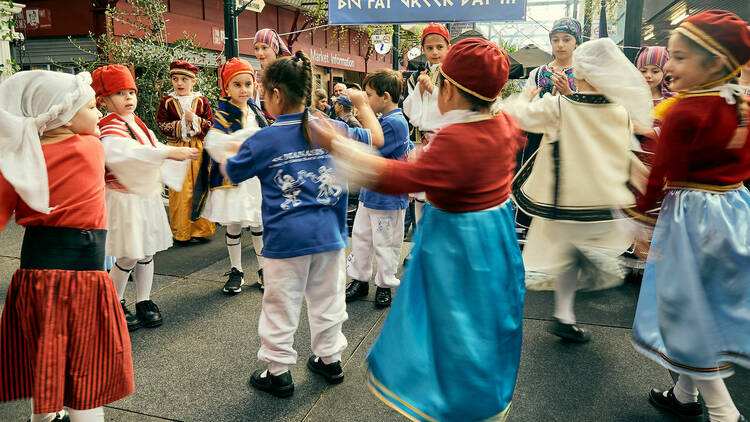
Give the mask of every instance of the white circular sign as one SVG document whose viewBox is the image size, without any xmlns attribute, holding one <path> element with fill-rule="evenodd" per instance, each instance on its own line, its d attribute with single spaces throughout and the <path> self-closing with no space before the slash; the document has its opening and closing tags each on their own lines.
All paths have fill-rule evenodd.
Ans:
<svg viewBox="0 0 750 422">
<path fill-rule="evenodd" d="M 414 47 L 407 52 L 407 56 L 408 60 L 412 60 L 417 57 L 421 54 L 421 51 L 419 47 Z"/>
<path fill-rule="evenodd" d="M 380 44 L 376 44 L 375 43 L 374 48 L 377 53 L 382 55 L 386 54 L 391 50 L 392 44 L 388 43 L 382 43 Z"/>
</svg>

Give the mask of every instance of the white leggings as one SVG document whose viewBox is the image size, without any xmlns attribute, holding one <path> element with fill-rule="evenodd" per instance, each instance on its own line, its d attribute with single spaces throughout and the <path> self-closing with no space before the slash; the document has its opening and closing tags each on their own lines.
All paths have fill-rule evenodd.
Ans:
<svg viewBox="0 0 750 422">
<path fill-rule="evenodd" d="M 681 373 L 673 391 L 677 400 L 684 403 L 697 401 L 698 393 L 702 396 L 708 410 L 710 422 L 738 422 L 740 414 L 734 404 L 723 380 L 724 379 L 717 379 L 703 380 L 694 378 Z"/>
<path fill-rule="evenodd" d="M 110 271 L 110 275 L 118 294 L 118 299 L 123 299 L 127 284 L 128 277 L 131 271 L 134 270 L 134 278 L 136 285 L 136 302 L 149 300 L 154 276 L 154 271 L 153 256 L 147 256 L 140 259 L 118 258 Z"/>
<path fill-rule="evenodd" d="M 68 413 L 71 422 L 104 422 L 104 412 L 103 407 L 96 407 L 98 408 L 83 410 L 78 410 L 66 408 L 65 409 Z M 44 414 L 32 414 L 29 422 L 50 422 L 54 420 L 58 413 L 46 413 Z M 32 410 L 33 408 L 33 399 L 32 401 Z"/>
</svg>

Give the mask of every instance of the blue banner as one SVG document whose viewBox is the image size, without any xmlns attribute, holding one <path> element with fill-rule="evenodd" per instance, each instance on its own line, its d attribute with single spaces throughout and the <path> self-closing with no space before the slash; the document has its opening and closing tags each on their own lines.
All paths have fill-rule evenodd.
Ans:
<svg viewBox="0 0 750 422">
<path fill-rule="evenodd" d="M 329 0 L 328 10 L 329 14 L 329 24 L 336 25 L 384 24 L 440 22 L 444 23 L 457 22 L 502 21 L 511 21 L 526 20 L 526 0 Z"/>
</svg>

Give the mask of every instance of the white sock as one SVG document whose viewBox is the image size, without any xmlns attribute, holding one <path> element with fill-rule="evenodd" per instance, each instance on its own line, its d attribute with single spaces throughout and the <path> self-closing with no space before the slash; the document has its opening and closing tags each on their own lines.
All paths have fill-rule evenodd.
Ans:
<svg viewBox="0 0 750 422">
<path fill-rule="evenodd" d="M 118 295 L 118 299 L 123 299 L 126 288 L 127 287 L 128 277 L 131 271 L 136 265 L 136 260 L 124 258 L 117 258 L 115 263 L 110 272 L 110 276 L 112 279 Z"/>
<path fill-rule="evenodd" d="M 562 274 L 557 280 L 554 295 L 555 302 L 554 307 L 554 316 L 561 322 L 567 324 L 575 324 L 576 321 L 574 311 L 574 302 L 577 286 L 577 268 L 574 268 Z"/>
<path fill-rule="evenodd" d="M 335 362 L 340 361 L 341 361 L 341 354 L 339 353 L 334 355 L 326 357 L 319 357 L 320 360 L 322 360 L 324 364 L 328 365 Z"/>
<path fill-rule="evenodd" d="M 104 412 L 103 407 L 99 407 L 91 409 L 83 410 L 67 409 L 70 417 L 70 422 L 104 422 Z"/>
<path fill-rule="evenodd" d="M 32 414 L 30 418 L 30 422 L 49 422 L 53 421 L 58 414 L 61 414 L 61 418 L 65 413 L 64 409 L 59 412 L 50 413 L 36 414 L 33 413 L 33 400 L 31 398 L 30 403 L 32 411 Z"/>
<path fill-rule="evenodd" d="M 419 222 L 421 218 L 423 210 L 425 203 L 424 201 L 416 200 L 415 198 L 414 205 L 414 209 L 415 227 Z"/>
<path fill-rule="evenodd" d="M 275 376 L 278 376 L 288 371 L 289 370 L 289 366 L 287 364 L 283 364 L 279 363 L 269 362 L 268 367 L 268 372 Z"/>
<path fill-rule="evenodd" d="M 226 227 L 226 242 L 230 260 L 230 265 L 242 273 L 241 250 L 241 237 L 242 227 L 238 224 L 234 224 Z"/>
<path fill-rule="evenodd" d="M 712 422 L 738 422 L 740 414 L 733 402 L 723 380 L 721 379 L 702 380 L 693 378 L 693 382 L 702 396 L 708 410 L 709 420 Z"/>
<path fill-rule="evenodd" d="M 261 269 L 263 268 L 263 259 L 262 255 L 263 243 L 263 230 L 262 226 L 260 227 L 251 227 L 252 240 L 258 264 L 258 268 Z"/>
<path fill-rule="evenodd" d="M 138 261 L 135 269 L 134 278 L 136 285 L 136 303 L 151 299 L 150 298 L 150 294 L 152 287 L 154 275 L 154 269 L 153 256 L 148 256 Z"/>
<path fill-rule="evenodd" d="M 690 376 L 684 374 L 680 374 L 676 383 L 673 389 L 673 393 L 678 401 L 683 404 L 698 402 L 698 391 L 693 380 Z"/>
</svg>

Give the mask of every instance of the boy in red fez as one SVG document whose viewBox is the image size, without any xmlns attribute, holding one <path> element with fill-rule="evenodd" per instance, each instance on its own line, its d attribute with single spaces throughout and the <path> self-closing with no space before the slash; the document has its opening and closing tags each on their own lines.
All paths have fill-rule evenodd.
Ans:
<svg viewBox="0 0 750 422">
<path fill-rule="evenodd" d="M 703 420 L 703 408 L 698 401 L 698 394 L 703 398 L 710 421 L 745 421 L 734 404 L 723 379 L 733 374 L 735 365 L 750 367 L 750 228 L 750 193 L 742 182 L 750 178 L 750 136 L 748 130 L 749 113 L 743 88 L 736 83 L 737 72 L 750 60 L 750 27 L 735 14 L 721 10 L 710 10 L 687 18 L 676 28 L 669 40 L 670 59 L 664 68 L 671 77 L 670 89 L 679 94 L 661 102 L 656 110 L 663 123 L 645 196 L 638 203 L 640 211 L 648 210 L 663 197 L 651 244 L 652 255 L 647 260 L 632 332 L 632 342 L 638 351 L 680 375 L 675 386 L 665 391 L 651 390 L 649 397 L 652 404 L 685 420 Z"/>
<path fill-rule="evenodd" d="M 218 84 L 221 90 L 221 97 L 216 108 L 213 125 L 205 138 L 205 148 L 212 158 L 209 179 L 209 191 L 206 199 L 202 204 L 202 216 L 212 222 L 226 226 L 226 242 L 230 263 L 229 271 L 224 275 L 229 277 L 222 290 L 226 294 L 232 295 L 240 293 L 245 282 L 241 256 L 241 236 L 243 227 L 249 227 L 258 264 L 258 287 L 263 289 L 263 259 L 261 254 L 263 247 L 262 195 L 260 181 L 255 176 L 236 185 L 222 176 L 218 166 L 235 153 L 238 145 L 261 128 L 268 126 L 264 113 L 254 101 L 257 87 L 254 69 L 248 61 L 235 57 L 220 66 L 218 70 Z"/>
<path fill-rule="evenodd" d="M 367 384 L 375 395 L 411 420 L 467 421 L 472 420 L 505 420 L 508 416 L 520 360 L 524 290 L 524 271 L 514 226 L 513 209 L 509 199 L 516 154 L 524 139 L 512 117 L 502 112 L 492 116 L 490 108 L 508 78 L 510 63 L 507 53 L 491 42 L 478 38 L 470 38 L 456 43 L 445 56 L 437 78 L 438 106 L 445 123 L 418 158 L 410 162 L 390 160 L 362 150 L 355 142 L 324 128 L 325 121 L 315 121 L 314 141 L 338 158 L 341 170 L 348 170 L 349 179 L 377 192 L 393 195 L 424 190 L 429 201 L 415 237 L 412 258 L 379 337 L 368 354 Z"/>
<path fill-rule="evenodd" d="M 197 80 L 198 68 L 185 60 L 176 60 L 170 64 L 170 74 L 173 90 L 161 99 L 156 118 L 159 130 L 166 136 L 169 145 L 195 148 L 201 151 L 201 158 L 190 163 L 190 168 L 180 191 L 169 189 L 169 210 L 170 224 L 174 240 L 178 242 L 206 241 L 215 233 L 215 225 L 194 212 L 194 204 L 205 198 L 208 192 L 207 183 L 200 181 L 208 179 L 208 161 L 203 153 L 204 137 L 213 124 L 213 114 L 208 100 L 198 92 L 192 91 Z M 205 178 L 200 178 L 201 174 L 205 174 Z"/>
<path fill-rule="evenodd" d="M 445 26 L 437 23 L 430 23 L 423 31 L 421 39 L 422 50 L 428 61 L 428 68 L 418 73 L 412 73 L 407 82 L 407 88 L 408 94 L 403 103 L 403 111 L 413 128 L 411 138 L 415 145 L 417 155 L 428 140 L 428 134 L 442 126 L 440 112 L 437 106 L 437 81 L 440 64 L 450 48 L 450 34 Z M 423 191 L 411 195 L 414 199 L 414 210 L 415 224 L 419 222 L 426 199 Z"/>
<path fill-rule="evenodd" d="M 128 329 L 132 331 L 141 327 L 154 327 L 162 325 L 162 316 L 157 306 L 150 298 L 154 270 L 153 255 L 172 246 L 172 236 L 161 196 L 163 183 L 175 190 L 181 190 L 189 164 L 188 160 L 199 158 L 199 149 L 188 147 L 168 146 L 160 143 L 154 134 L 135 114 L 137 103 L 137 87 L 129 69 L 121 65 L 108 65 L 96 69 L 92 74 L 93 86 L 98 100 L 109 113 L 99 121 L 100 138 L 105 151 L 106 175 L 107 229 L 106 255 L 116 257 L 116 261 L 110 272 L 127 321 Z M 125 305 L 124 294 L 132 270 L 136 286 L 136 315 L 132 314 Z"/>
</svg>

